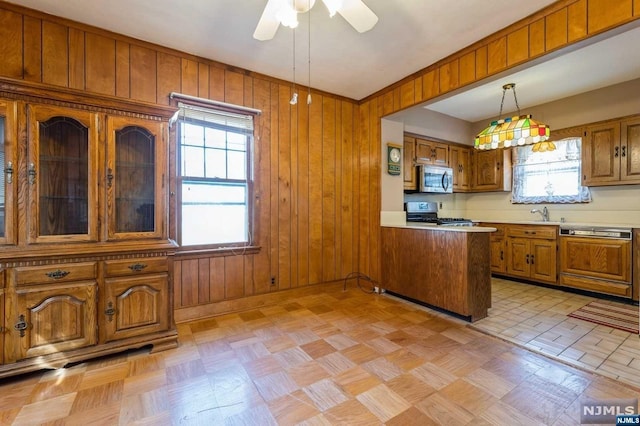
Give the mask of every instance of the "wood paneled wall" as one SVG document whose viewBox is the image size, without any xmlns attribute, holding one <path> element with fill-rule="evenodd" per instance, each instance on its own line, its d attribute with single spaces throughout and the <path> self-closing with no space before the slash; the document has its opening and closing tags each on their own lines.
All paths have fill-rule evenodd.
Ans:
<svg viewBox="0 0 640 426">
<path fill-rule="evenodd" d="M 260 109 L 256 145 L 256 238 L 261 250 L 244 253 L 228 253 L 223 256 L 181 254 L 176 258 L 174 284 L 176 310 L 184 312 L 183 318 L 206 315 L 217 301 L 252 299 L 257 295 L 339 280 L 350 272 L 358 271 L 378 280 L 380 276 L 380 192 L 381 152 L 380 118 L 547 54 L 640 17 L 640 0 L 560 0 L 547 8 L 456 53 L 358 102 L 325 93 L 314 93 L 312 105 L 289 106 L 290 84 L 259 74 L 32 11 L 0 1 L 0 78 L 23 80 L 47 86 L 148 104 L 169 105 L 171 91 Z M 169 228 L 175 233 L 175 206 L 172 202 Z"/>
</svg>

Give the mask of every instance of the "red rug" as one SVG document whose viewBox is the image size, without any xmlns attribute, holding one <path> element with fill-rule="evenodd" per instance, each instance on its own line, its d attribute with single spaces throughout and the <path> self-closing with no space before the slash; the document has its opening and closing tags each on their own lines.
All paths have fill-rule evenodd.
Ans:
<svg viewBox="0 0 640 426">
<path fill-rule="evenodd" d="M 640 313 L 638 306 L 630 305 L 602 300 L 590 302 L 567 316 L 580 319 L 594 323 L 637 334 L 639 333 L 639 321 Z"/>
</svg>

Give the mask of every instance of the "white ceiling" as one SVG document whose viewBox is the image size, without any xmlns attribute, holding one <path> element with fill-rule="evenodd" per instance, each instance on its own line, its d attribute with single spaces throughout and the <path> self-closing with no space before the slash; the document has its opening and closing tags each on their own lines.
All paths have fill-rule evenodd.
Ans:
<svg viewBox="0 0 640 426">
<path fill-rule="evenodd" d="M 370 32 L 359 34 L 338 14 L 331 19 L 322 1 L 317 1 L 311 12 L 311 87 L 359 100 L 385 87 L 550 4 L 555 0 L 374 0 L 363 1 L 380 19 Z M 268 0 L 9 0 L 17 4 L 193 54 L 289 81 L 293 79 L 293 30 L 280 26 L 273 41 L 256 41 L 252 35 Z M 296 31 L 296 82 L 308 85 L 308 49 L 309 27 L 306 14 L 299 17 L 300 24 Z"/>
<path fill-rule="evenodd" d="M 311 20 L 311 87 L 359 100 L 393 83 L 550 4 L 555 0 L 363 0 L 380 19 L 370 32 L 359 34 L 339 15 L 331 18 L 320 0 L 309 13 L 299 16 L 300 25 L 296 30 L 296 83 L 308 85 L 309 16 Z M 10 0 L 17 4 L 235 66 L 289 81 L 293 80 L 293 30 L 280 26 L 272 41 L 256 41 L 252 35 L 268 0 Z M 426 108 L 472 122 L 498 117 L 503 83 L 515 82 L 520 108 L 525 108 L 640 77 L 640 56 L 636 53 L 640 40 L 639 22 L 632 31 L 586 47 L 523 70 L 511 70 L 472 89 L 463 89 L 431 102 Z M 515 111 L 512 94 L 505 101 L 505 111 Z"/>
</svg>

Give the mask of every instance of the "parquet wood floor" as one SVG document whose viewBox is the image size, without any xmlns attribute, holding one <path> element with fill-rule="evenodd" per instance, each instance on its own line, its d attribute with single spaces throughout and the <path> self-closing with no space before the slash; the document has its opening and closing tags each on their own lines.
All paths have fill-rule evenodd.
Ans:
<svg viewBox="0 0 640 426">
<path fill-rule="evenodd" d="M 59 370 L 27 375 L 0 381 L 0 424 L 84 425 L 331 425 L 418 425 L 441 424 L 452 425 L 579 424 L 579 403 L 587 399 L 639 398 L 640 390 L 605 377 L 574 368 L 467 327 L 464 322 L 385 295 L 368 295 L 357 289 L 332 291 L 258 309 L 179 325 L 180 347 L 153 355 L 144 349 L 93 360 Z"/>
</svg>

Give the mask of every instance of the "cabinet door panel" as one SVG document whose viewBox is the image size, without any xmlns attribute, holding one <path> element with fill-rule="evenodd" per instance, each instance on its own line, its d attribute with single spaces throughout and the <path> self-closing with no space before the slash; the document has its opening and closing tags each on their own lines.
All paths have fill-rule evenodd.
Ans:
<svg viewBox="0 0 640 426">
<path fill-rule="evenodd" d="M 640 183 L 640 119 L 622 121 L 621 132 L 621 180 L 627 182 Z"/>
<path fill-rule="evenodd" d="M 29 200 L 28 210 L 29 218 L 29 242 L 50 242 L 95 241 L 97 237 L 97 187 L 97 114 L 84 111 L 37 105 L 30 105 L 28 109 L 29 133 L 29 155 L 27 175 Z"/>
<path fill-rule="evenodd" d="M 556 283 L 557 279 L 557 263 L 556 259 L 557 251 L 555 241 L 537 240 L 533 238 L 530 242 L 530 269 L 531 273 L 530 277 L 533 279 L 552 283 Z"/>
<path fill-rule="evenodd" d="M 491 271 L 497 273 L 504 273 L 506 270 L 505 243 L 505 240 L 502 238 L 491 238 L 490 242 L 491 264 Z"/>
<path fill-rule="evenodd" d="M 85 282 L 66 285 L 46 286 L 37 286 L 25 288 L 17 288 L 16 293 L 16 303 L 13 309 L 10 327 L 13 352 L 7 355 L 10 361 L 16 361 L 21 359 L 80 348 L 96 344 L 97 340 L 96 324 L 96 304 L 97 282 Z"/>
<path fill-rule="evenodd" d="M 105 297 L 101 304 L 103 331 L 101 338 L 104 342 L 155 332 L 167 330 L 169 325 L 168 320 L 168 279 L 166 274 L 154 274 L 133 278 L 105 279 Z"/>
<path fill-rule="evenodd" d="M 508 238 L 507 241 L 508 246 L 507 255 L 507 272 L 512 275 L 524 277 L 529 277 L 530 269 L 530 262 L 529 245 L 528 240 L 517 238 Z"/>
<path fill-rule="evenodd" d="M 162 236 L 165 228 L 164 211 L 163 181 L 166 158 L 163 139 L 164 125 L 160 122 L 124 117 L 107 117 L 108 143 L 107 167 L 106 171 L 108 210 L 108 239 L 157 238 Z"/>
<path fill-rule="evenodd" d="M 417 190 L 417 171 L 415 163 L 415 138 L 408 137 L 404 136 L 403 153 L 403 170 L 404 190 Z"/>
<path fill-rule="evenodd" d="M 2 100 L 0 103 L 0 129 L 4 131 L 0 131 L 0 157 L 5 164 L 0 164 L 4 171 L 0 184 L 4 187 L 0 194 L 0 244 L 16 244 L 16 215 L 15 200 L 17 200 L 17 178 L 18 174 L 17 163 L 15 155 L 17 146 L 17 132 L 16 128 L 17 112 L 16 103 Z"/>
<path fill-rule="evenodd" d="M 586 185 L 606 184 L 608 182 L 614 182 L 620 180 L 620 157 L 621 153 L 620 144 L 620 126 L 619 122 L 614 122 L 605 124 L 588 127 L 586 136 L 582 151 L 583 183 Z"/>
</svg>

